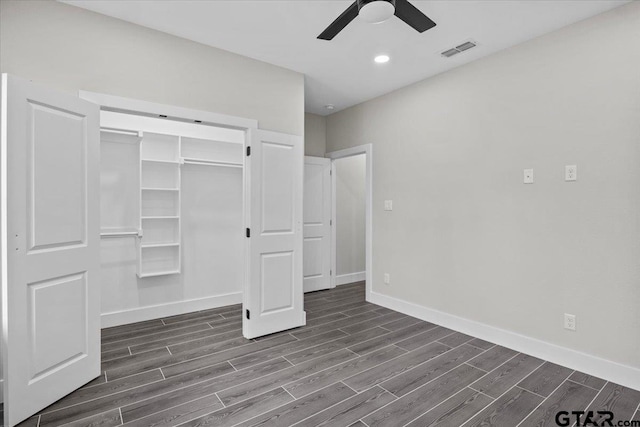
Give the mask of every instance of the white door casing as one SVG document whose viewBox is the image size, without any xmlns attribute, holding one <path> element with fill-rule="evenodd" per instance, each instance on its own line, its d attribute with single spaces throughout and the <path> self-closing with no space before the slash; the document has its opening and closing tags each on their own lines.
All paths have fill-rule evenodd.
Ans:
<svg viewBox="0 0 640 427">
<path fill-rule="evenodd" d="M 308 292 L 331 288 L 331 198 L 331 160 L 326 158 L 312 157 L 305 157 L 304 176 L 304 194 L 303 261 L 304 292 Z"/>
<path fill-rule="evenodd" d="M 4 403 L 5 426 L 13 426 L 96 377 L 100 374 L 99 233 L 99 111 L 97 106 L 73 96 L 44 88 L 27 81 L 2 74 L 2 176 L 2 299 L 3 333 Z"/>
<path fill-rule="evenodd" d="M 306 320 L 303 304 L 302 240 L 303 204 L 303 141 L 301 137 L 260 130 L 250 130 L 246 142 L 251 154 L 245 158 L 245 219 L 247 238 L 247 268 L 243 299 L 243 335 L 249 339 L 304 325 Z"/>
</svg>

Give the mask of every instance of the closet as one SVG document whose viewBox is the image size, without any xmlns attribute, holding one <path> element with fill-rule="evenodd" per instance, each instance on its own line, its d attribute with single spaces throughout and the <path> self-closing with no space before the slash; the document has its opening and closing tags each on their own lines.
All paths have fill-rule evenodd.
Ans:
<svg viewBox="0 0 640 427">
<path fill-rule="evenodd" d="M 159 322 L 158 318 L 236 304 L 244 338 L 250 339 L 306 324 L 302 291 L 302 224 L 303 138 L 259 129 L 257 120 L 81 91 L 78 97 L 3 73 L 0 145 L 0 214 L 2 281 L 2 363 L 5 425 L 11 427 L 100 375 L 101 328 L 141 321 Z"/>
<path fill-rule="evenodd" d="M 155 305 L 161 313 L 164 305 L 166 315 L 173 315 L 181 304 L 200 301 L 203 305 L 194 308 L 207 308 L 206 303 L 222 295 L 236 304 L 240 302 L 244 275 L 243 178 L 245 131 L 106 111 L 102 111 L 101 116 L 101 203 L 102 302 L 103 313 L 119 313 Z"/>
</svg>

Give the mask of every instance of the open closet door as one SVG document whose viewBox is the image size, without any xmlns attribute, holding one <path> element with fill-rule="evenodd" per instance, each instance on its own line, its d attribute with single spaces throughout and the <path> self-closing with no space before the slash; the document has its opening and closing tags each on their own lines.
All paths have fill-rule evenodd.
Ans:
<svg viewBox="0 0 640 427">
<path fill-rule="evenodd" d="M 301 326 L 307 323 L 303 306 L 302 235 L 303 213 L 303 141 L 301 137 L 259 130 L 251 130 L 247 142 L 247 155 L 245 165 L 245 209 L 247 229 L 247 277 L 245 281 L 243 311 L 243 333 L 246 338 L 253 338 Z"/>
<path fill-rule="evenodd" d="M 1 151 L 2 219 L 2 286 L 4 405 L 5 425 L 11 427 L 100 375 L 99 237 L 99 110 L 97 106 L 70 95 L 46 89 L 27 81 L 2 74 L 2 139 Z"/>
</svg>

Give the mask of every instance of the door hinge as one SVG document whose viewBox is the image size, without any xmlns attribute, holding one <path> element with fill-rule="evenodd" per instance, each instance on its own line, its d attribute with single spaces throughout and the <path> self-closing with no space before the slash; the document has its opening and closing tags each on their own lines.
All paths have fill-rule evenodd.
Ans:
<svg viewBox="0 0 640 427">
<path fill-rule="evenodd" d="M 332 220 L 330 220 L 330 226 L 332 226 Z"/>
<path fill-rule="evenodd" d="M 246 309 L 246 317 L 249 321 L 250 319 L 250 310 L 248 309 Z"/>
<path fill-rule="evenodd" d="M 332 270 L 330 270 L 330 277 L 332 274 Z"/>
<path fill-rule="evenodd" d="M 250 228 L 246 228 L 246 237 L 249 238 L 250 238 Z"/>
<path fill-rule="evenodd" d="M 246 156 L 250 156 L 251 154 L 251 148 L 252 147 L 248 146 L 246 148 Z"/>
</svg>

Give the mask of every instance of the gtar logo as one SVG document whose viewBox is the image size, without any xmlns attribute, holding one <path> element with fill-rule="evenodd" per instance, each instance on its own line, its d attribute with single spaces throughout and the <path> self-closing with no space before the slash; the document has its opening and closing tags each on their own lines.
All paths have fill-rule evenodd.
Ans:
<svg viewBox="0 0 640 427">
<path fill-rule="evenodd" d="M 565 427 L 571 426 L 575 422 L 576 427 L 587 426 L 601 427 L 602 426 L 614 426 L 613 422 L 614 414 L 609 411 L 573 411 L 570 413 L 567 411 L 561 411 L 556 414 L 556 422 L 558 426 Z"/>
</svg>

